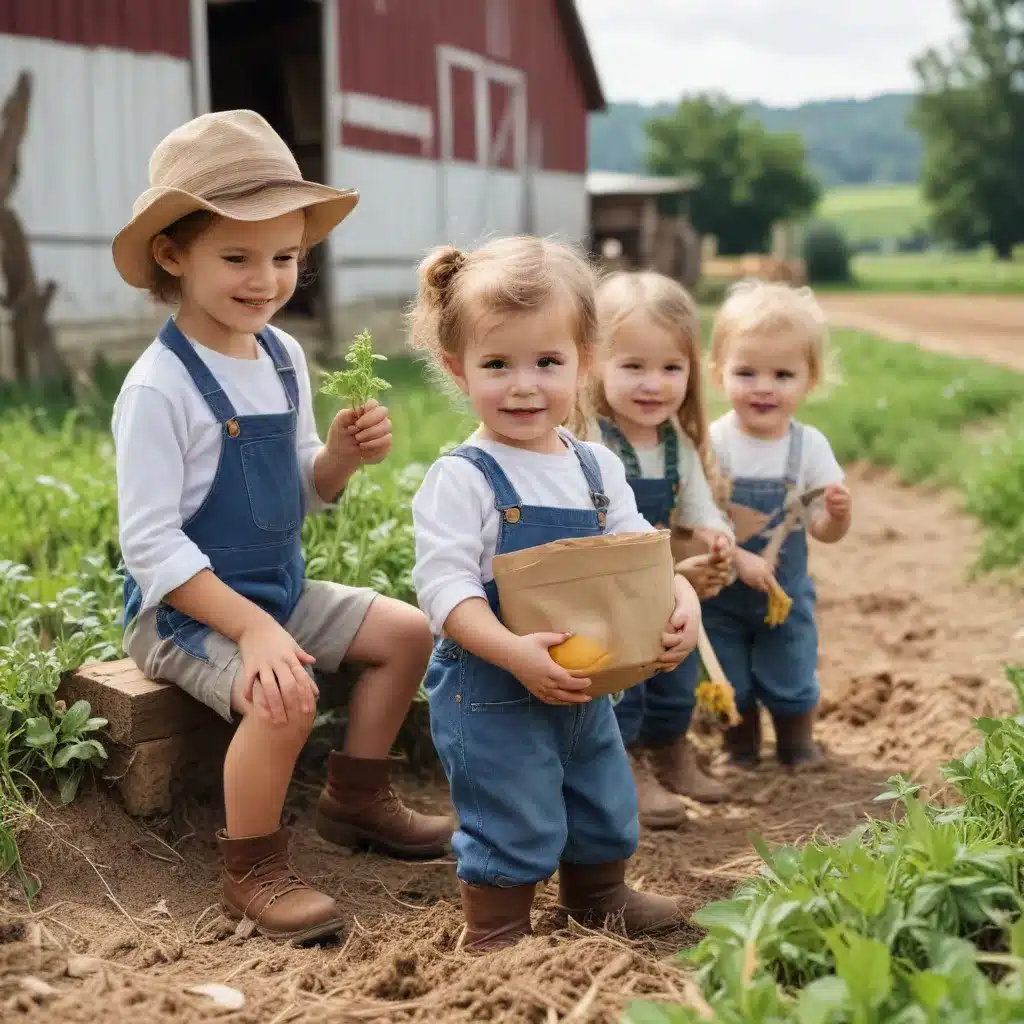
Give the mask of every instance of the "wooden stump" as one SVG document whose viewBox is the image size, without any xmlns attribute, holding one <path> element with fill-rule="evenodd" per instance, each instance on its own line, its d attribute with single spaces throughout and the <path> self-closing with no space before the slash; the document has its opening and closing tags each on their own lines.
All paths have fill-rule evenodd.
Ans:
<svg viewBox="0 0 1024 1024">
<path fill-rule="evenodd" d="M 60 688 L 57 695 L 69 705 L 82 698 L 90 703 L 93 715 L 108 718 L 107 741 L 109 757 L 102 776 L 116 786 L 130 815 L 147 816 L 169 812 L 178 793 L 186 788 L 191 796 L 222 792 L 223 760 L 234 726 L 172 684 L 147 679 L 130 659 L 82 666 Z"/>
</svg>

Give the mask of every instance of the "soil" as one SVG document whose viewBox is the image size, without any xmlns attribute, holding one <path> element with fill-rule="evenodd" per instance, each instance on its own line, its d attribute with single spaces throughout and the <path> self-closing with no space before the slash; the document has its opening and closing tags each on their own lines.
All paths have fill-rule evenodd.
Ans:
<svg viewBox="0 0 1024 1024">
<path fill-rule="evenodd" d="M 500 1021 L 509 1024 L 617 1021 L 630 998 L 689 1001 L 695 989 L 674 963 L 674 953 L 700 937 L 690 926 L 657 942 L 629 943 L 615 934 L 563 929 L 555 912 L 553 882 L 541 891 L 535 913 L 536 936 L 505 952 L 473 957 L 459 949 L 462 924 L 452 859 L 406 864 L 334 849 L 311 830 L 316 778 L 295 783 L 288 807 L 298 866 L 308 879 L 337 896 L 352 922 L 348 933 L 331 946 L 297 949 L 237 935 L 217 910 L 214 832 L 220 824 L 220 809 L 193 802 L 163 821 L 146 823 L 129 818 L 100 784 L 92 784 L 69 809 L 41 808 L 41 819 L 23 840 L 24 863 L 44 882 L 31 914 L 11 886 L 0 901 L 0 1015 L 4 1020 L 90 1022 L 144 1020 L 151 1024 L 210 1019 L 281 1024 L 293 1021 Z M 678 896 L 687 912 L 728 894 L 759 863 L 747 836 L 754 831 L 775 844 L 844 833 L 866 814 L 884 816 L 889 806 L 872 802 L 890 775 L 901 771 L 933 788 L 942 786 L 936 766 L 973 745 L 972 716 L 1007 712 L 1013 705 L 1001 666 L 1024 657 L 1020 598 L 994 581 L 966 582 L 966 570 L 977 542 L 975 528 L 943 495 L 902 487 L 885 474 L 856 466 L 851 473 L 856 526 L 844 543 L 812 552 L 820 602 L 823 702 L 818 730 L 829 755 L 824 768 L 782 771 L 770 757 L 753 773 L 716 769 L 732 786 L 732 800 L 715 808 L 691 804 L 691 823 L 683 832 L 646 832 L 629 872 L 634 885 Z M 409 801 L 427 809 L 447 806 L 444 786 L 436 781 L 402 780 Z M 215 981 L 241 991 L 246 1005 L 233 1013 L 188 988 Z M 712 755 L 716 737 L 702 734 L 697 742 Z"/>
<path fill-rule="evenodd" d="M 895 341 L 916 343 L 922 348 L 942 353 L 977 357 L 1019 371 L 1024 371 L 1024 347 L 1020 344 L 1024 329 L 1024 299 L 1010 296 L 958 295 L 906 295 L 873 293 L 823 295 L 819 299 L 833 325 L 873 332 Z"/>
</svg>

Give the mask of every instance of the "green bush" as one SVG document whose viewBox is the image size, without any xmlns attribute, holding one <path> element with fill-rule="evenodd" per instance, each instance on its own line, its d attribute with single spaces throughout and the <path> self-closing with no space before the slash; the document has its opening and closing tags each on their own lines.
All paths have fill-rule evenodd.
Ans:
<svg viewBox="0 0 1024 1024">
<path fill-rule="evenodd" d="M 812 226 L 805 235 L 803 246 L 803 257 L 805 261 L 808 280 L 811 284 L 834 284 L 845 283 L 850 280 L 850 251 L 846 238 L 840 229 L 832 223 L 822 222 Z"/>
<path fill-rule="evenodd" d="M 905 814 L 898 820 L 869 819 L 840 841 L 774 848 L 754 840 L 763 862 L 761 873 L 740 884 L 732 899 L 704 906 L 692 919 L 708 933 L 701 943 L 683 955 L 701 989 L 689 1006 L 631 1005 L 625 1018 L 631 1024 L 693 1024 L 709 1020 L 732 1024 L 845 1024 L 1018 1021 L 1024 1018 L 1024 853 L 1020 844 L 1024 823 L 1024 728 L 1019 717 L 976 720 L 982 742 L 964 757 L 949 762 L 942 773 L 963 799 L 957 807 L 922 803 L 916 786 L 897 776 L 878 801 L 899 801 Z M 1007 674 L 1024 712 L 1024 671 L 1011 667 Z"/>
</svg>

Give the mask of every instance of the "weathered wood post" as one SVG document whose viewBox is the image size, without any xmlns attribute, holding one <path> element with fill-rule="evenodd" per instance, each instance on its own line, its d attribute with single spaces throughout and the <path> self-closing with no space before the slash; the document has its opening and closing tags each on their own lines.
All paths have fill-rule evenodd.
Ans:
<svg viewBox="0 0 1024 1024">
<path fill-rule="evenodd" d="M 0 303 L 10 314 L 13 343 L 13 361 L 16 380 L 23 382 L 38 380 L 58 384 L 64 389 L 69 388 L 69 375 L 57 348 L 54 331 L 47 318 L 48 310 L 58 287 L 52 279 L 40 285 L 34 270 L 28 241 L 21 221 L 10 202 L 19 174 L 19 150 L 27 127 L 32 86 L 32 75 L 23 69 L 0 111 L 0 280 L 3 286 L 0 290 Z"/>
</svg>

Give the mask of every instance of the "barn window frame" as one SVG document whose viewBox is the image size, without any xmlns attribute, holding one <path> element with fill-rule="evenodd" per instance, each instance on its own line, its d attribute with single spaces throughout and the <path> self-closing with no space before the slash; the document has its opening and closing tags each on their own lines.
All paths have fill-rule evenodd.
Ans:
<svg viewBox="0 0 1024 1024">
<path fill-rule="evenodd" d="M 517 173 L 524 173 L 527 166 L 528 127 L 527 110 L 526 75 L 523 71 L 490 59 L 478 53 L 447 45 L 439 45 L 437 49 L 439 144 L 439 159 L 444 164 L 453 163 L 454 119 L 451 74 L 453 67 L 468 70 L 473 74 L 476 157 L 476 164 L 481 167 L 492 167 L 491 111 L 489 85 L 493 82 L 508 86 L 511 93 L 510 103 L 515 129 L 514 166 Z"/>
</svg>

